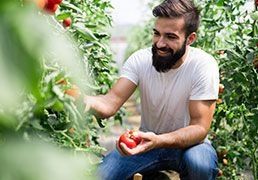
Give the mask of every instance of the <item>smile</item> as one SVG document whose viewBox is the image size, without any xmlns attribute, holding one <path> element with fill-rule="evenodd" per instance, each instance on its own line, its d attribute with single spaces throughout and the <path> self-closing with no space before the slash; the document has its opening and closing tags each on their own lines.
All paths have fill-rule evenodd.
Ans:
<svg viewBox="0 0 258 180">
<path fill-rule="evenodd" d="M 169 52 L 165 51 L 163 51 L 157 50 L 158 55 L 163 56 L 165 56 L 169 54 Z"/>
</svg>

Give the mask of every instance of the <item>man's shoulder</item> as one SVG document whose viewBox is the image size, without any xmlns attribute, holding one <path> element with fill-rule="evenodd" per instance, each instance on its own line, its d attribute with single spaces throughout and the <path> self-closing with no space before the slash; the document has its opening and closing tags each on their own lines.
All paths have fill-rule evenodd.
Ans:
<svg viewBox="0 0 258 180">
<path fill-rule="evenodd" d="M 191 57 L 190 66 L 194 71 L 197 70 L 200 72 L 213 71 L 213 70 L 217 71 L 218 69 L 218 63 L 214 57 L 210 54 L 199 48 L 191 47 Z"/>
<path fill-rule="evenodd" d="M 216 65 L 217 63 L 217 62 L 213 56 L 207 52 L 199 48 L 193 47 L 191 47 L 191 54 L 192 62 L 195 63 L 204 65 L 205 64 L 211 64 L 209 65 L 213 64 Z"/>
</svg>

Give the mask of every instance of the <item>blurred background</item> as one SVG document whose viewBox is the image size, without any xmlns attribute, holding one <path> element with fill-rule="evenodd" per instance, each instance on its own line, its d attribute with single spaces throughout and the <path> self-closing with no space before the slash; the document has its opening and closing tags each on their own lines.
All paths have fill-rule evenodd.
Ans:
<svg viewBox="0 0 258 180">
<path fill-rule="evenodd" d="M 142 24 L 143 25 L 145 21 L 151 19 L 152 15 L 150 4 L 151 0 L 141 0 L 125 1 L 122 3 L 118 0 L 111 0 L 111 3 L 114 8 L 112 12 L 113 21 L 113 25 L 111 29 L 111 49 L 113 50 L 115 59 L 119 70 L 120 70 L 126 57 L 126 51 L 130 37 L 131 32 L 133 28 L 138 26 Z"/>
</svg>

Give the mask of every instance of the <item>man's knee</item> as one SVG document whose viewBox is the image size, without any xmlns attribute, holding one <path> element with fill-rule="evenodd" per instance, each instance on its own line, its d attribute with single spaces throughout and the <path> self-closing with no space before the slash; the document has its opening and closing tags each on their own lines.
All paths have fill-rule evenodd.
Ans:
<svg viewBox="0 0 258 180">
<path fill-rule="evenodd" d="M 190 177 L 198 177 L 202 179 L 214 179 L 216 176 L 218 171 L 217 164 L 217 158 L 216 153 L 210 144 L 205 143 L 189 148 L 183 154 L 182 162 L 184 167 L 184 174 L 186 174 Z"/>
<path fill-rule="evenodd" d="M 119 179 L 120 173 L 122 172 L 120 168 L 119 163 L 117 162 L 119 158 L 119 154 L 115 151 L 112 151 L 111 153 L 106 156 L 103 160 L 103 161 L 99 166 L 97 171 L 98 175 L 101 180 L 106 180 L 111 179 L 109 180 Z"/>
<path fill-rule="evenodd" d="M 101 180 L 117 180 L 126 179 L 134 174 L 135 168 L 138 168 L 134 165 L 136 165 L 132 157 L 128 156 L 125 157 L 120 155 L 118 151 L 114 150 L 104 158 L 102 163 L 99 165 L 98 170 L 98 174 Z"/>
</svg>

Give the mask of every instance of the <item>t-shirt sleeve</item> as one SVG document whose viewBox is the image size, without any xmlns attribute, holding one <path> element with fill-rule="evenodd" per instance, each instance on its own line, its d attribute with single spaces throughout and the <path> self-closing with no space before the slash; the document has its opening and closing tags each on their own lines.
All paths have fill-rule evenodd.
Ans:
<svg viewBox="0 0 258 180">
<path fill-rule="evenodd" d="M 206 62 L 199 65 L 196 69 L 193 80 L 191 93 L 190 96 L 190 100 L 213 100 L 218 99 L 219 81 L 219 70 L 218 65 L 215 59 L 214 58 L 210 58 L 208 59 L 204 59 Z"/>
<path fill-rule="evenodd" d="M 138 61 L 136 53 L 133 54 L 127 59 L 122 68 L 120 77 L 122 77 L 126 78 L 131 81 L 135 84 L 138 85 L 139 79 L 139 67 L 137 65 L 137 61 Z"/>
</svg>

